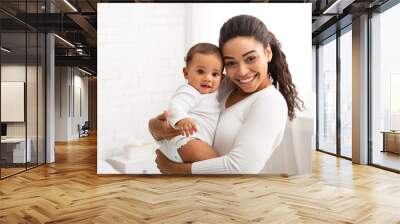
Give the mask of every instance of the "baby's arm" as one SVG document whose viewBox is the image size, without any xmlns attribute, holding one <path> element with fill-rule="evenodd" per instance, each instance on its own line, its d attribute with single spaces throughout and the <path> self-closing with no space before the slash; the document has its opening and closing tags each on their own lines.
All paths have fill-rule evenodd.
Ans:
<svg viewBox="0 0 400 224">
<path fill-rule="evenodd" d="M 196 104 L 196 102 L 200 93 L 192 87 L 188 85 L 186 85 L 179 88 L 172 98 L 170 102 L 168 111 L 170 115 L 168 118 L 168 123 L 173 127 L 178 128 L 182 130 L 181 128 L 185 128 L 182 134 L 183 135 L 189 136 L 188 133 L 192 134 L 197 131 L 196 127 L 192 128 L 195 124 L 190 118 L 188 113 Z"/>
<path fill-rule="evenodd" d="M 218 157 L 218 154 L 206 143 L 200 140 L 191 140 L 186 144 L 179 149 L 178 152 L 184 163 L 190 163 L 209 159 L 213 158 Z"/>
</svg>

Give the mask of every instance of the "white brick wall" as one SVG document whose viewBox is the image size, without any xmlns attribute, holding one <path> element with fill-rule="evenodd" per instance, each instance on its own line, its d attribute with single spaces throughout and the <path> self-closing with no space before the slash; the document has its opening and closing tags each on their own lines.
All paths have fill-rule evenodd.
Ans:
<svg viewBox="0 0 400 224">
<path fill-rule="evenodd" d="M 176 88 L 184 82 L 182 72 L 184 53 L 184 8 L 182 4 L 120 4 L 98 4 L 98 11 L 98 133 L 98 161 L 120 152 L 124 146 L 130 144 L 136 140 L 152 141 L 152 139 L 147 129 L 147 123 L 150 118 L 156 115 L 166 108 L 170 97 Z"/>
</svg>

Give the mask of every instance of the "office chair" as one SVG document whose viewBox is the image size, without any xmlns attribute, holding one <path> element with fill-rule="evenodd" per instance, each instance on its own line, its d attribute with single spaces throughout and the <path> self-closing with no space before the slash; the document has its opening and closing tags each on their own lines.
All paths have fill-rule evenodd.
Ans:
<svg viewBox="0 0 400 224">
<path fill-rule="evenodd" d="M 79 132 L 79 138 L 82 137 L 86 137 L 90 134 L 88 132 L 90 128 L 89 121 L 85 121 L 84 125 L 81 126 L 83 127 L 79 127 L 81 125 L 78 125 Z"/>
</svg>

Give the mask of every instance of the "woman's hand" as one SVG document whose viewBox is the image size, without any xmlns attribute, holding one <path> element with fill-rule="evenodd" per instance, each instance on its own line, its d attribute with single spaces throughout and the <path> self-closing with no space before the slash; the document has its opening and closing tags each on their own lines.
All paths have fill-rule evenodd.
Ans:
<svg viewBox="0 0 400 224">
<path fill-rule="evenodd" d="M 149 130 L 155 140 L 168 139 L 166 140 L 172 139 L 172 138 L 181 134 L 180 130 L 177 130 L 171 127 L 167 122 L 168 113 L 169 112 L 165 111 L 164 112 L 156 117 L 151 119 L 149 122 Z"/>
<path fill-rule="evenodd" d="M 157 148 L 156 152 L 157 156 L 155 161 L 160 172 L 164 174 L 191 174 L 191 163 L 177 163 L 170 160 L 159 150 Z"/>
</svg>

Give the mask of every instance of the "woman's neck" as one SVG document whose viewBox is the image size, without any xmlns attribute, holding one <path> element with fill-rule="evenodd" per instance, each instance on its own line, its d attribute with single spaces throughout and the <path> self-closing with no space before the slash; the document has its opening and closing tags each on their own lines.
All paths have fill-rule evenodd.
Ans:
<svg viewBox="0 0 400 224">
<path fill-rule="evenodd" d="M 240 88 L 236 86 L 236 87 L 228 97 L 225 103 L 225 108 L 229 108 L 231 106 L 244 99 L 252 94 L 264 89 L 272 85 L 272 83 L 269 79 L 266 85 L 261 88 L 260 88 L 253 92 L 249 93 L 243 92 Z"/>
</svg>

